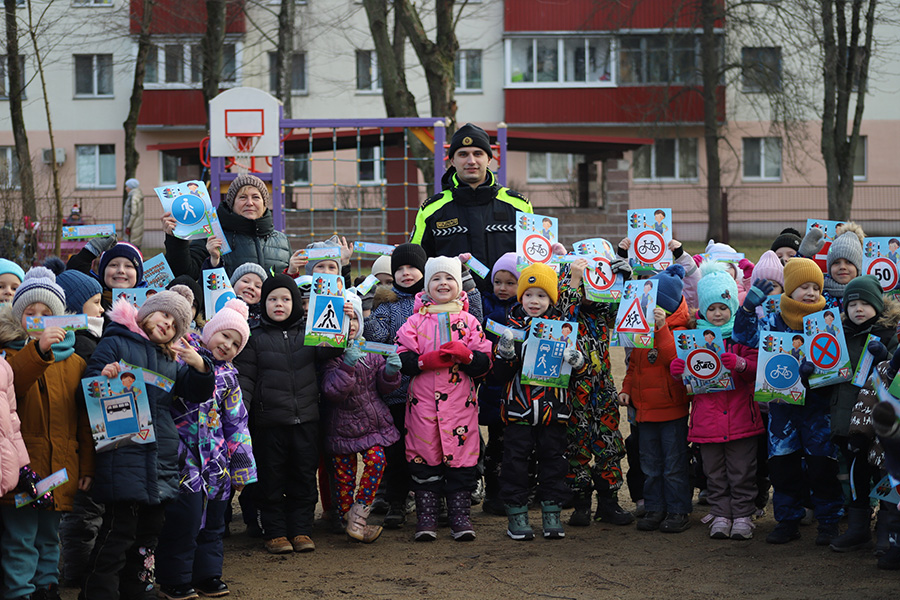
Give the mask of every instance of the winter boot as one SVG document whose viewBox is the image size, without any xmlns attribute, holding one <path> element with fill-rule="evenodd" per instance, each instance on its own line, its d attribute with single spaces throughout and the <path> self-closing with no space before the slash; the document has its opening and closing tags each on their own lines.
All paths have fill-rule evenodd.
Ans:
<svg viewBox="0 0 900 600">
<path fill-rule="evenodd" d="M 799 521 L 795 520 L 784 520 L 778 522 L 775 527 L 766 538 L 766 542 L 772 544 L 784 544 L 800 538 L 799 525 Z"/>
<path fill-rule="evenodd" d="M 622 526 L 632 524 L 635 518 L 633 514 L 623 508 L 618 504 L 615 492 L 608 492 L 602 493 L 598 491 L 598 505 L 594 516 L 594 520 Z"/>
<path fill-rule="evenodd" d="M 417 522 L 415 536 L 415 541 L 432 541 L 436 539 L 437 533 L 438 495 L 432 491 L 419 490 L 415 492 L 415 497 L 417 518 Z"/>
<path fill-rule="evenodd" d="M 404 525 L 406 521 L 405 500 L 391 500 L 383 521 L 383 527 L 389 529 L 397 529 Z"/>
<path fill-rule="evenodd" d="M 887 522 L 887 526 L 889 546 L 888 550 L 882 555 L 878 557 L 877 568 L 884 570 L 900 570 L 900 519 L 896 518 Z"/>
<path fill-rule="evenodd" d="M 354 502 L 346 516 L 346 533 L 351 540 L 367 543 L 371 543 L 378 539 L 382 532 L 382 527 L 378 526 L 368 525 L 367 520 L 373 507 Z"/>
<path fill-rule="evenodd" d="M 382 482 L 375 494 L 374 500 L 372 506 L 372 514 L 386 514 L 389 509 L 390 505 L 386 498 L 386 487 L 383 482 Z"/>
<path fill-rule="evenodd" d="M 534 540 L 534 533 L 529 524 L 528 509 L 527 505 L 518 506 L 510 505 L 506 505 L 505 507 L 508 518 L 508 527 L 507 534 L 511 539 L 521 541 Z"/>
<path fill-rule="evenodd" d="M 484 481 L 480 476 L 476 482 L 476 487 L 471 493 L 471 506 L 475 506 L 479 504 L 484 500 L 485 496 L 485 486 Z"/>
<path fill-rule="evenodd" d="M 541 501 L 543 537 L 547 539 L 561 539 L 565 537 L 565 533 L 562 526 L 560 518 L 561 507 L 557 503 L 550 501 Z"/>
<path fill-rule="evenodd" d="M 452 537 L 457 541 L 471 541 L 475 539 L 475 533 L 470 518 L 471 492 L 464 490 L 451 493 L 447 495 L 447 501 L 449 518 Z"/>
<path fill-rule="evenodd" d="M 50 584 L 43 587 L 38 587 L 32 595 L 31 600 L 60 600 L 59 588 L 58 584 Z"/>
<path fill-rule="evenodd" d="M 854 507 L 850 506 L 848 513 L 848 528 L 845 533 L 833 539 L 830 545 L 831 549 L 837 552 L 849 552 L 858 550 L 867 549 L 872 547 L 871 523 L 871 509 Z"/>
<path fill-rule="evenodd" d="M 834 540 L 838 537 L 839 530 L 837 522 L 831 523 L 825 523 L 819 522 L 817 528 L 817 535 L 815 539 L 815 545 L 820 546 L 830 546 Z"/>
<path fill-rule="evenodd" d="M 586 527 L 590 525 L 591 521 L 591 516 L 590 512 L 591 506 L 591 495 L 590 491 L 580 491 L 575 494 L 573 501 L 574 511 L 568 521 L 568 525 L 579 527 Z"/>
<path fill-rule="evenodd" d="M 876 542 L 874 554 L 880 556 L 887 552 L 890 547 L 889 536 L 891 531 L 899 525 L 900 521 L 900 512 L 895 505 L 891 505 L 885 502 L 881 502 L 877 515 L 875 530 L 876 534 Z"/>
</svg>

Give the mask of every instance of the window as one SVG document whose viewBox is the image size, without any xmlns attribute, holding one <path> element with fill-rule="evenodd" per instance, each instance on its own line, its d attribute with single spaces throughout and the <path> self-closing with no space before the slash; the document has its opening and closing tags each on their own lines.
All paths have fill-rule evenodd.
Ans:
<svg viewBox="0 0 900 600">
<path fill-rule="evenodd" d="M 782 173 L 781 165 L 782 153 L 781 138 L 743 138 L 743 179 L 748 180 L 771 180 L 776 181 L 781 179 Z"/>
<path fill-rule="evenodd" d="M 481 50 L 460 50 L 457 54 L 454 63 L 454 75 L 457 92 L 473 92 L 482 90 L 482 55 Z"/>
<path fill-rule="evenodd" d="M 285 182 L 288 185 L 298 186 L 310 184 L 310 165 L 309 156 L 304 153 L 298 153 L 296 154 L 285 154 L 284 158 Z M 362 166 L 359 171 L 362 173 Z"/>
<path fill-rule="evenodd" d="M 644 146 L 633 152 L 633 180 L 693 180 L 698 178 L 698 141 L 694 138 L 679 138 L 677 139 L 657 139 L 652 146 Z"/>
<path fill-rule="evenodd" d="M 170 183 L 179 181 L 178 173 L 178 169 L 181 164 L 181 160 L 179 156 L 162 152 L 160 153 L 161 171 L 162 169 L 161 176 L 162 183 Z"/>
<path fill-rule="evenodd" d="M 573 177 L 578 164 L 584 160 L 583 156 L 570 154 L 548 153 L 528 153 L 528 168 L 527 181 L 533 183 L 556 182 L 567 182 Z"/>
<path fill-rule="evenodd" d="M 290 90 L 292 95 L 302 95 L 307 93 L 306 83 L 305 62 L 305 53 L 301 52 L 292 53 L 291 59 L 289 79 L 290 79 Z M 269 83 L 271 92 L 275 94 L 277 90 L 277 73 L 276 69 L 277 53 L 269 52 Z"/>
<path fill-rule="evenodd" d="M 97 54 L 95 55 L 75 55 L 75 96 L 113 96 L 112 54 Z"/>
<path fill-rule="evenodd" d="M 8 65 L 8 55 L 0 55 L 0 87 L 0 98 L 8 98 L 9 90 Z M 25 87 L 26 83 L 25 70 L 25 56 L 19 56 L 19 64 L 21 76 L 22 96 L 23 100 L 25 97 Z"/>
<path fill-rule="evenodd" d="M 743 47 L 742 52 L 742 91 L 752 93 L 777 91 L 781 89 L 781 78 L 782 74 L 781 63 L 781 48 L 775 47 Z"/>
<path fill-rule="evenodd" d="M 202 83 L 203 67 L 203 54 L 199 43 L 174 40 L 168 42 L 160 42 L 151 46 L 146 60 L 145 84 L 151 89 L 164 87 L 169 88 L 178 88 L 197 87 Z M 237 82 L 239 74 L 238 53 L 237 43 L 226 42 L 223 47 L 222 66 L 219 83 L 224 87 L 231 83 Z"/>
<path fill-rule="evenodd" d="M 19 188 L 19 172 L 17 155 L 14 147 L 0 147 L 0 188 L 4 189 Z"/>
<path fill-rule="evenodd" d="M 699 78 L 699 39 L 693 35 L 676 35 L 626 36 L 619 39 L 619 82 L 623 84 L 652 84 L 691 83 Z"/>
<path fill-rule="evenodd" d="M 357 90 L 362 91 L 372 91 L 376 92 L 381 91 L 382 85 L 381 80 L 381 76 L 377 61 L 377 55 L 375 51 L 365 50 L 357 50 L 356 55 L 357 79 Z"/>
<path fill-rule="evenodd" d="M 380 184 L 383 180 L 383 167 L 380 148 L 375 147 L 359 148 L 358 155 L 359 160 L 358 167 L 358 182 L 364 184 Z"/>
<path fill-rule="evenodd" d="M 507 41 L 507 84 L 514 86 L 563 83 L 574 86 L 599 86 L 611 84 L 611 38 L 593 37 L 542 37 L 540 38 L 514 38 Z"/>
<path fill-rule="evenodd" d="M 861 181 L 867 179 L 867 136 L 859 136 L 854 158 L 853 171 L 854 180 Z"/>
<path fill-rule="evenodd" d="M 114 188 L 116 183 L 115 148 L 111 143 L 102 145 L 76 145 L 76 187 L 80 189 Z"/>
<path fill-rule="evenodd" d="M 113 6 L 113 1 L 111 0 L 73 0 L 73 6 Z"/>
</svg>

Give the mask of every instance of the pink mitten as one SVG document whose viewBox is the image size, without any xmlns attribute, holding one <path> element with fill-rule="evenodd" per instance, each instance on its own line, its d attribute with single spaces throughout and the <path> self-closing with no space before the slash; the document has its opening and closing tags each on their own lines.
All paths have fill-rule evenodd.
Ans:
<svg viewBox="0 0 900 600">
<path fill-rule="evenodd" d="M 474 357 L 472 351 L 467 348 L 462 342 L 458 341 L 446 342 L 441 346 L 439 351 L 442 357 L 447 357 L 456 362 L 464 364 L 470 364 Z"/>
<path fill-rule="evenodd" d="M 425 353 L 420 356 L 418 362 L 419 368 L 422 370 L 437 370 L 452 367 L 455 362 L 452 357 L 445 355 L 439 350 Z"/>
<path fill-rule="evenodd" d="M 744 258 L 739 261 L 738 266 L 743 272 L 743 278 L 747 279 L 751 278 L 753 269 L 756 267 L 750 260 Z"/>
<path fill-rule="evenodd" d="M 723 365 L 730 371 L 743 371 L 746 365 L 746 361 L 742 357 L 730 352 L 724 352 L 721 356 Z"/>
<path fill-rule="evenodd" d="M 680 379 L 685 370 L 686 364 L 684 360 L 676 358 L 670 363 L 670 372 L 673 378 Z"/>
</svg>

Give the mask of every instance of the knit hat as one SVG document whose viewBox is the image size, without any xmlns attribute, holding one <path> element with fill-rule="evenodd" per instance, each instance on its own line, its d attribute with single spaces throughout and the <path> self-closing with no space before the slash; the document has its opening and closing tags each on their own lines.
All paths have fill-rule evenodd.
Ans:
<svg viewBox="0 0 900 600">
<path fill-rule="evenodd" d="M 340 248 L 340 245 L 337 236 L 333 236 L 324 242 L 314 242 L 307 245 L 307 249 L 332 248 Z M 314 267 L 320 263 L 327 261 L 325 260 L 309 260 L 305 266 L 305 273 L 312 276 Z M 332 259 L 328 259 L 328 261 L 337 262 L 339 272 L 341 268 L 341 263 L 340 259 L 336 260 Z"/>
<path fill-rule="evenodd" d="M 198 282 L 188 275 L 180 275 L 168 283 L 166 287 L 170 290 L 177 285 L 187 286 L 191 291 L 193 295 L 192 304 L 197 313 L 198 317 L 204 315 L 204 310 L 205 300 L 203 291 Z"/>
<path fill-rule="evenodd" d="M 724 243 L 716 242 L 714 240 L 710 239 L 705 249 L 705 253 L 709 254 L 736 253 L 735 249 L 729 245 Z"/>
<path fill-rule="evenodd" d="M 66 301 L 67 311 L 77 314 L 83 313 L 85 303 L 93 297 L 102 293 L 102 288 L 97 280 L 83 273 L 76 270 L 66 270 L 56 276 L 56 283 L 64 290 Z"/>
<path fill-rule="evenodd" d="M 279 327 L 288 328 L 303 317 L 302 297 L 298 284 L 293 278 L 283 273 L 280 273 L 267 278 L 262 287 L 261 304 L 263 308 L 262 313 L 262 319 Z M 285 288 L 289 291 L 292 301 L 291 313 L 286 320 L 275 323 L 269 319 L 266 308 L 266 301 L 269 295 L 274 291 L 281 288 Z"/>
<path fill-rule="evenodd" d="M 268 276 L 265 270 L 260 265 L 250 262 L 242 264 L 235 269 L 232 274 L 230 280 L 232 287 L 245 275 L 249 273 L 257 275 L 263 283 L 265 282 Z"/>
<path fill-rule="evenodd" d="M 131 189 L 136 189 L 140 187 L 140 184 L 138 180 L 134 178 L 129 179 L 125 181 L 125 186 Z"/>
<path fill-rule="evenodd" d="M 876 315 L 880 315 L 884 310 L 884 303 L 883 290 L 877 278 L 871 275 L 862 275 L 851 280 L 845 287 L 844 292 L 842 306 L 844 312 L 846 313 L 849 303 L 855 300 L 861 300 L 869 304 L 875 309 Z"/>
<path fill-rule="evenodd" d="M 667 313 L 672 314 L 677 310 L 683 299 L 683 279 L 685 275 L 685 271 L 682 266 L 677 264 L 671 266 L 650 278 L 650 279 L 658 281 L 657 305 L 664 309 Z"/>
<path fill-rule="evenodd" d="M 194 294 L 188 286 L 182 285 L 174 285 L 169 289 L 148 297 L 142 306 L 138 310 L 136 322 L 140 323 L 154 312 L 162 312 L 171 316 L 174 322 L 175 334 L 171 341 L 178 340 L 187 332 L 193 317 L 192 304 L 194 300 Z"/>
<path fill-rule="evenodd" d="M 761 279 L 773 281 L 778 283 L 784 288 L 784 266 L 773 250 L 769 250 L 764 252 L 752 271 L 751 282 Z"/>
<path fill-rule="evenodd" d="M 772 252 L 785 247 L 793 249 L 795 252 L 798 251 L 802 238 L 800 232 L 792 228 L 785 228 L 774 241 L 771 247 Z"/>
<path fill-rule="evenodd" d="M 537 287 L 545 291 L 551 300 L 551 304 L 556 304 L 558 297 L 558 277 L 555 271 L 547 265 L 542 263 L 535 263 L 522 270 L 518 277 L 517 298 L 520 303 L 524 293 L 530 288 Z"/>
<path fill-rule="evenodd" d="M 49 308 L 54 316 L 64 315 L 66 308 L 65 292 L 56 282 L 56 278 L 52 271 L 46 267 L 38 266 L 30 269 L 25 275 L 13 298 L 12 305 L 12 311 L 17 323 L 21 322 L 23 313 L 28 306 L 35 303 L 43 303 Z"/>
<path fill-rule="evenodd" d="M 4 258 L 0 258 L 0 275 L 7 274 L 11 274 L 17 277 L 21 282 L 24 278 L 25 274 L 24 269 L 14 262 Z"/>
<path fill-rule="evenodd" d="M 308 275 L 301 275 L 295 279 L 296 284 L 301 294 L 301 299 L 306 299 L 310 298 L 311 292 L 312 280 L 312 276 Z"/>
<path fill-rule="evenodd" d="M 351 339 L 358 339 L 362 337 L 364 324 L 362 301 L 356 293 L 348 290 L 345 290 L 344 294 L 345 300 L 351 304 L 357 317 L 359 326 L 356 335 Z"/>
<path fill-rule="evenodd" d="M 477 147 L 482 149 L 488 154 L 489 158 L 493 158 L 489 137 L 486 131 L 479 127 L 471 123 L 467 123 L 456 131 L 452 137 L 448 152 L 448 156 L 452 157 L 459 148 L 464 147 Z"/>
<path fill-rule="evenodd" d="M 857 233 L 850 231 L 846 231 L 838 236 L 832 243 L 828 251 L 826 261 L 828 273 L 830 271 L 833 263 L 841 258 L 845 259 L 855 266 L 858 274 L 862 274 L 862 265 L 863 251 L 862 244 Z"/>
<path fill-rule="evenodd" d="M 425 282 L 425 288 L 427 291 L 429 283 L 434 275 L 438 273 L 446 273 L 452 276 L 457 283 L 460 296 L 463 292 L 462 279 L 462 266 L 458 258 L 454 257 L 439 256 L 430 258 L 426 261 L 423 281 Z"/>
<path fill-rule="evenodd" d="M 408 265 L 414 267 L 424 274 L 425 270 L 425 266 L 428 259 L 424 249 L 420 245 L 409 243 L 405 243 L 396 247 L 390 257 L 391 261 L 391 271 L 393 276 L 403 266 Z"/>
<path fill-rule="evenodd" d="M 216 332 L 224 330 L 233 330 L 238 332 L 241 337 L 238 353 L 242 351 L 248 341 L 250 334 L 248 322 L 249 312 L 248 306 L 242 299 L 232 298 L 209 320 L 203 328 L 201 335 L 201 340 L 205 347 Z"/>
<path fill-rule="evenodd" d="M 815 282 L 821 291 L 823 287 L 824 277 L 818 265 L 811 259 L 799 257 L 794 257 L 787 262 L 784 267 L 783 277 L 784 281 L 784 294 L 789 296 L 800 286 L 807 282 Z"/>
<path fill-rule="evenodd" d="M 252 186 L 258 189 L 262 197 L 263 201 L 265 207 L 270 207 L 270 200 L 268 188 L 264 182 L 259 178 L 248 173 L 241 173 L 232 181 L 225 198 L 223 202 L 229 209 L 233 208 L 234 201 L 240 189 L 246 186 Z"/>
<path fill-rule="evenodd" d="M 509 252 L 502 255 L 494 264 L 490 274 L 490 282 L 492 285 L 498 271 L 506 271 L 510 273 L 518 280 L 520 275 L 517 269 L 517 256 L 515 252 Z"/>
<path fill-rule="evenodd" d="M 388 275 L 393 279 L 393 273 L 391 270 L 392 259 L 391 255 L 382 255 L 375 260 L 372 266 L 371 274 L 376 276 L 380 274 Z"/>
<path fill-rule="evenodd" d="M 701 278 L 697 284 L 697 289 L 700 317 L 706 320 L 706 312 L 712 304 L 720 303 L 726 305 L 734 317 L 738 307 L 738 292 L 737 285 L 734 279 L 726 270 L 724 265 L 716 261 L 705 261 L 700 266 Z"/>
<path fill-rule="evenodd" d="M 137 283 L 135 287 L 143 281 L 143 258 L 139 249 L 130 243 L 124 242 L 119 242 L 114 246 L 100 255 L 99 272 L 99 278 L 101 283 L 105 288 L 105 271 L 110 262 L 116 258 L 123 257 L 129 260 L 135 267 L 137 274 Z"/>
</svg>

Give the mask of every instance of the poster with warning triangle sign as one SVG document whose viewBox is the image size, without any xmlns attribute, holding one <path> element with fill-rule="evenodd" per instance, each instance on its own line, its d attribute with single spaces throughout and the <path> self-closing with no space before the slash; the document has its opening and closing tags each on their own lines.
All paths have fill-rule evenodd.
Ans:
<svg viewBox="0 0 900 600">
<path fill-rule="evenodd" d="M 619 307 L 616 318 L 616 345 L 628 348 L 652 348 L 654 332 L 653 312 L 656 306 L 657 290 L 657 280 L 648 279 L 629 281 L 625 282 Z"/>
<path fill-rule="evenodd" d="M 349 320 L 344 313 L 345 298 L 344 293 L 344 282 L 342 276 L 336 275 L 315 273 L 313 277 L 305 332 L 304 344 L 315 346 L 346 347 L 349 326 Z"/>
</svg>

